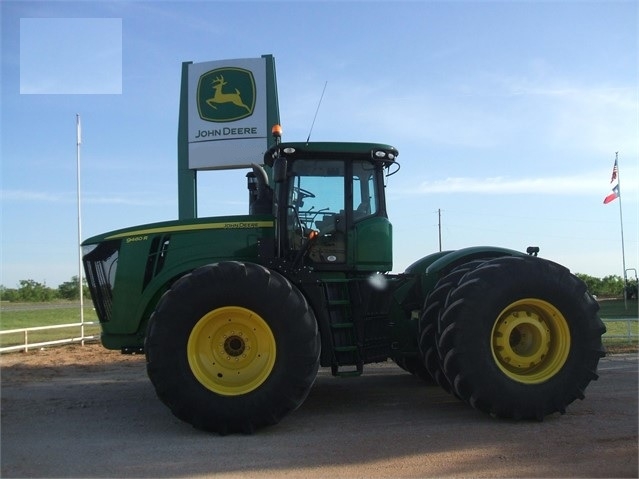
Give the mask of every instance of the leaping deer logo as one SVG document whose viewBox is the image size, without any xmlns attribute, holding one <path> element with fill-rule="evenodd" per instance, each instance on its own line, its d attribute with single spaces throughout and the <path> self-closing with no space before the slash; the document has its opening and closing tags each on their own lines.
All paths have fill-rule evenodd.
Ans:
<svg viewBox="0 0 639 479">
<path fill-rule="evenodd" d="M 243 119 L 251 116 L 255 110 L 257 96 L 255 79 L 251 70 L 235 67 L 225 67 L 208 71 L 202 74 L 198 80 L 196 94 L 197 108 L 199 116 L 202 120 L 218 123 L 231 122 Z"/>
<path fill-rule="evenodd" d="M 222 88 L 228 84 L 224 79 L 223 75 L 220 76 L 216 77 L 212 83 L 214 91 L 214 96 L 206 100 L 206 103 L 213 108 L 217 110 L 216 104 L 231 103 L 239 107 L 241 107 L 247 110 L 247 112 L 251 113 L 251 109 L 242 101 L 240 91 L 235 87 L 235 93 L 223 93 Z"/>
</svg>

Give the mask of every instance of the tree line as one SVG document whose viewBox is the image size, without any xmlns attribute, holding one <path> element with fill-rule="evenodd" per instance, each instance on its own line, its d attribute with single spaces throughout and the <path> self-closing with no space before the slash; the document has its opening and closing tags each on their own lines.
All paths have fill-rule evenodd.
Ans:
<svg viewBox="0 0 639 479">
<path fill-rule="evenodd" d="M 10 288 L 0 285 L 0 300 L 14 302 L 45 302 L 59 300 L 79 300 L 79 291 L 78 276 L 73 276 L 70 281 L 65 282 L 61 284 L 56 288 L 52 288 L 44 284 L 31 279 L 25 280 L 20 280 L 18 288 Z M 90 296 L 88 287 L 83 279 L 83 296 L 88 299 Z"/>
<path fill-rule="evenodd" d="M 64 282 L 56 288 L 52 288 L 31 279 L 25 280 L 20 280 L 18 288 L 10 288 L 0 285 L 0 300 L 15 302 L 44 302 L 58 300 L 79 300 L 79 293 L 78 276 L 73 276 L 70 281 Z M 622 277 L 615 275 L 610 275 L 603 278 L 598 278 L 584 274 L 575 274 L 586 284 L 590 293 L 598 297 L 622 298 L 625 293 L 628 298 L 637 297 L 637 279 L 630 280 L 626 286 Z M 83 280 L 83 293 L 85 298 L 90 299 L 88 287 Z"/>
<path fill-rule="evenodd" d="M 598 278 L 583 274 L 577 273 L 576 276 L 580 278 L 587 286 L 590 293 L 597 297 L 608 298 L 623 298 L 625 294 L 628 299 L 637 298 L 637 279 L 629 279 L 626 285 L 622 276 L 614 275 L 610 275 L 603 278 Z"/>
</svg>

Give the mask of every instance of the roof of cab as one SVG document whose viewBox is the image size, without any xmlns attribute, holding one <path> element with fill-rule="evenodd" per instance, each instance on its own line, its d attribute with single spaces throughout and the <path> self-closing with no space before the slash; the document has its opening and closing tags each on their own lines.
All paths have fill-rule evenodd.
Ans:
<svg viewBox="0 0 639 479">
<path fill-rule="evenodd" d="M 327 159 L 346 156 L 355 159 L 367 159 L 388 162 L 393 162 L 399 153 L 396 148 L 390 145 L 377 143 L 347 142 L 286 142 L 274 146 L 267 151 L 264 158 L 266 164 L 272 166 L 274 159 L 280 155 L 289 158 L 325 157 Z M 374 154 L 379 151 L 384 152 L 386 156 L 380 157 L 375 157 Z"/>
</svg>

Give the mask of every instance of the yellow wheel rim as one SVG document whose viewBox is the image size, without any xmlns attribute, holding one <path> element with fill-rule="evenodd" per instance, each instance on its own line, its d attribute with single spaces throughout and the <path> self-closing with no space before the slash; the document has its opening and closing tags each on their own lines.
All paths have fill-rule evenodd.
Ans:
<svg viewBox="0 0 639 479">
<path fill-rule="evenodd" d="M 526 384 L 536 384 L 544 382 L 556 375 L 563 367 L 570 351 L 571 337 L 567 321 L 558 309 L 546 301 L 532 298 L 515 301 L 502 311 L 494 325 L 491 337 L 491 347 L 493 358 L 500 369 L 511 379 Z"/>
<path fill-rule="evenodd" d="M 275 362 L 276 352 L 276 341 L 270 328 L 263 318 L 251 310 L 236 306 L 228 306 L 213 310 L 206 314 L 197 322 L 190 335 L 187 345 L 188 362 L 193 373 L 199 382 L 210 390 L 220 395 L 233 396 L 245 394 L 259 387 L 271 374 Z"/>
</svg>

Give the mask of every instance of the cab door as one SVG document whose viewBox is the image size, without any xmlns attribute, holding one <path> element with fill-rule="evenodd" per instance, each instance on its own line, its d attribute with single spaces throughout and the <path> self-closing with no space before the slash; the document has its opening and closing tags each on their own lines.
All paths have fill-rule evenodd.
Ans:
<svg viewBox="0 0 639 479">
<path fill-rule="evenodd" d="M 349 263 L 353 265 L 356 270 L 365 271 L 390 271 L 392 267 L 392 226 L 387 217 L 383 194 L 383 176 L 384 172 L 382 166 L 365 161 L 352 162 L 350 189 L 352 220 L 352 228 L 350 228 L 347 243 L 349 247 Z"/>
</svg>

